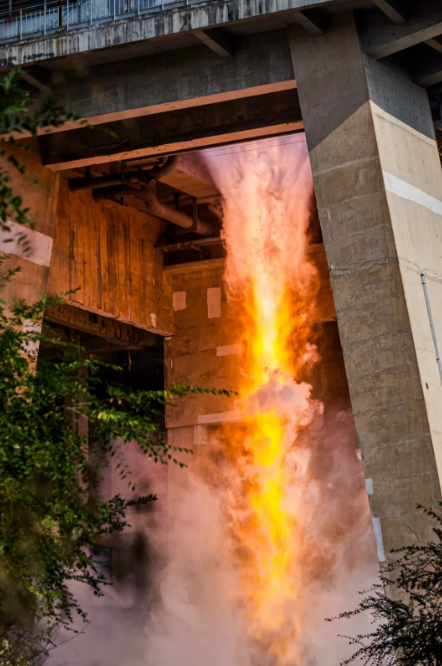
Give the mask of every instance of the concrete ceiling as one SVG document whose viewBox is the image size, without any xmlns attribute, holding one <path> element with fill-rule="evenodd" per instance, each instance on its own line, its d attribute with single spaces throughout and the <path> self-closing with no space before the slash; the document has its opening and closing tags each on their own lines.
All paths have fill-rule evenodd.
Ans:
<svg viewBox="0 0 442 666">
<path fill-rule="evenodd" d="M 123 139 L 116 148 L 110 145 L 108 137 L 73 128 L 43 138 L 43 154 L 48 165 L 63 171 L 93 163 L 124 160 L 134 151 L 140 157 L 158 154 L 168 142 L 180 151 L 188 150 L 187 139 L 199 127 L 201 148 L 216 135 L 215 143 L 252 138 L 265 118 L 276 117 L 273 133 L 278 134 L 289 116 L 301 121 L 296 111 L 289 106 L 294 96 L 284 94 L 296 86 L 296 77 L 285 37 L 289 24 L 298 23 L 306 30 L 317 35 L 326 32 L 329 15 L 355 9 L 363 48 L 374 59 L 388 59 L 396 66 L 407 69 L 418 84 L 427 88 L 432 96 L 442 94 L 442 0 L 270 0 L 236 0 L 235 4 L 219 0 L 205 2 L 62 33 L 0 48 L 0 60 L 5 64 L 29 63 L 26 74 L 29 85 L 43 91 L 51 90 L 57 93 L 66 108 L 96 124 L 105 123 Z M 229 126 L 237 128 L 237 136 L 223 134 L 227 121 L 223 109 L 229 114 Z M 245 126 L 243 119 L 254 115 L 253 124 Z M 436 118 L 442 102 L 434 108 Z M 193 125 L 186 134 L 185 130 L 190 121 Z"/>
<path fill-rule="evenodd" d="M 36 82 L 46 85 L 49 76 L 58 72 L 63 76 L 84 76 L 92 68 L 102 65 L 195 47 L 201 43 L 222 57 L 228 57 L 243 37 L 285 29 L 288 25 L 298 22 L 308 31 L 319 34 L 327 29 L 327 20 L 330 15 L 354 9 L 360 21 L 360 32 L 365 51 L 376 60 L 401 55 L 401 64 L 411 68 L 415 80 L 421 85 L 430 87 L 442 82 L 442 1 L 437 0 L 282 0 L 277 3 L 273 0 L 266 0 L 264 10 L 259 0 L 238 0 L 234 17 L 225 13 L 225 0 L 212 0 L 206 3 L 196 3 L 188 6 L 102 24 L 15 43 L 0 45 L 0 67 L 23 64 L 29 66 L 34 63 L 33 70 Z"/>
</svg>

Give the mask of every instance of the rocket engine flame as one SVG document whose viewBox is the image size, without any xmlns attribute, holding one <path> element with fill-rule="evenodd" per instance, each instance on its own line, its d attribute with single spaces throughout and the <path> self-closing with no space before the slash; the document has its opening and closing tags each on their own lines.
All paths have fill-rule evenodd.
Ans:
<svg viewBox="0 0 442 666">
<path fill-rule="evenodd" d="M 61 639 L 53 664 L 102 666 L 306 666 L 338 666 L 355 651 L 337 636 L 342 628 L 324 620 L 358 604 L 358 590 L 369 588 L 377 579 L 378 564 L 364 478 L 348 393 L 337 329 L 333 324 L 318 327 L 319 277 L 310 257 L 308 228 L 313 194 L 312 179 L 303 135 L 208 151 L 201 156 L 224 196 L 224 231 L 228 250 L 225 277 L 229 306 L 216 321 L 205 322 L 204 336 L 221 336 L 224 344 L 236 344 L 243 352 L 219 366 L 237 381 L 237 405 L 227 405 L 241 421 L 208 428 L 209 444 L 196 444 L 196 455 L 186 471 L 167 469 L 167 480 L 147 464 L 137 446 L 128 448 L 138 484 L 159 493 L 158 512 L 131 515 L 132 529 L 121 536 L 143 545 L 142 554 L 125 562 L 131 579 L 134 567 L 150 585 L 121 581 L 100 599 L 83 589 L 82 605 L 93 619 L 84 633 L 81 622 L 75 641 Z M 198 279 L 194 307 L 204 308 L 203 300 L 212 277 L 209 270 L 207 278 L 185 277 L 190 290 Z M 357 618 L 344 627 L 349 636 L 369 632 L 371 618 Z M 191 447 L 195 431 L 186 425 L 175 434 Z M 211 338 L 207 356 L 213 362 L 215 340 Z M 177 332 L 189 336 L 187 317 Z"/>
<path fill-rule="evenodd" d="M 209 167 L 225 200 L 224 232 L 227 248 L 227 263 L 225 275 L 229 298 L 243 301 L 243 313 L 238 341 L 244 350 L 240 372 L 238 407 L 242 415 L 242 427 L 225 426 L 223 437 L 242 483 L 229 491 L 226 510 L 248 604 L 251 639 L 262 645 L 267 645 L 267 652 L 278 666 L 288 666 L 296 662 L 297 633 L 303 629 L 299 605 L 302 594 L 299 561 L 299 541 L 302 537 L 304 516 L 300 512 L 300 499 L 305 485 L 308 459 L 298 440 L 322 405 L 312 398 L 312 386 L 304 379 L 319 357 L 312 343 L 318 285 L 317 271 L 308 258 L 308 228 L 314 187 L 304 137 L 292 137 L 284 143 L 261 142 L 241 151 L 231 150 L 227 165 L 220 155 Z"/>
</svg>

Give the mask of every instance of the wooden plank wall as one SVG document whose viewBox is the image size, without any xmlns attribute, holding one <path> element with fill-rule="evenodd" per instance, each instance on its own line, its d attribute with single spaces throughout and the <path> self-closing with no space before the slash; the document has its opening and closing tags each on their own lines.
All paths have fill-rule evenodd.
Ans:
<svg viewBox="0 0 442 666">
<path fill-rule="evenodd" d="M 79 288 L 69 298 L 73 305 L 162 334 L 172 334 L 173 328 L 172 293 L 171 280 L 162 272 L 162 253 L 153 247 L 163 230 L 164 224 L 155 218 L 150 218 L 134 209 L 108 201 L 96 203 L 90 191 L 71 193 L 66 180 L 61 180 L 48 291 L 52 294 Z"/>
<path fill-rule="evenodd" d="M 0 168 L 9 174 L 11 186 L 15 195 L 22 197 L 24 207 L 29 208 L 30 213 L 34 218 L 34 230 L 26 231 L 30 245 L 30 253 L 24 256 L 21 247 L 15 242 L 4 242 L 21 233 L 20 227 L 13 229 L 11 233 L 0 233 L 0 256 L 6 253 L 10 256 L 1 268 L 1 274 L 20 265 L 21 271 L 1 290 L 1 298 L 7 302 L 22 298 L 29 303 L 35 302 L 46 290 L 50 264 L 52 238 L 54 230 L 59 184 L 59 175 L 42 166 L 39 154 L 30 150 L 24 150 L 15 145 L 5 145 L 8 154 L 12 154 L 21 163 L 26 164 L 26 171 L 22 174 L 7 161 L 7 156 L 0 156 Z"/>
</svg>

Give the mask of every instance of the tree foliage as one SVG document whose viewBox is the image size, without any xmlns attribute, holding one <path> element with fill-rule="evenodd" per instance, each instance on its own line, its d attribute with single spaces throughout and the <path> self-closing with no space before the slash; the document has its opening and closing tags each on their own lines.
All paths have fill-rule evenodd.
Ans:
<svg viewBox="0 0 442 666">
<path fill-rule="evenodd" d="M 168 444 L 163 431 L 164 407 L 189 392 L 229 393 L 225 391 L 175 386 L 171 391 L 132 390 L 101 380 L 100 374 L 104 364 L 88 355 L 80 348 L 56 338 L 40 326 L 49 301 L 44 295 L 36 304 L 0 301 L 0 665 L 15 666 L 36 663 L 47 655 L 59 626 L 70 627 L 75 615 L 85 615 L 71 591 L 71 582 L 85 583 L 99 596 L 106 581 L 94 552 L 107 535 L 125 529 L 127 508 L 132 504 L 155 501 L 155 496 L 139 497 L 124 455 L 125 443 L 135 439 L 148 460 L 162 464 L 170 463 L 185 466 L 180 456 L 189 452 Z M 39 128 L 60 124 L 72 118 L 50 99 L 33 112 L 29 111 L 29 98 L 20 85 L 20 71 L 13 71 L 0 80 L 0 155 L 4 158 L 0 172 L 0 230 L 4 239 L 11 230 L 11 220 L 25 226 L 20 241 L 26 250 L 26 226 L 33 226 L 32 215 L 14 191 L 8 167 L 24 173 L 27 168 L 7 149 L 13 138 L 23 132 L 35 138 Z M 101 471 L 112 460 L 127 483 L 127 498 L 118 494 L 105 501 L 100 494 Z M 4 255 L 0 260 L 0 287 L 8 285 L 20 269 L 6 270 Z M 36 362 L 31 351 L 43 344 L 52 351 Z M 21 147 L 34 151 L 32 142 Z"/>
<path fill-rule="evenodd" d="M 3 163 L 0 167 L 0 232 L 10 233 L 10 219 L 29 227 L 33 225 L 34 220 L 28 208 L 24 207 L 22 198 L 15 193 L 11 184 L 11 177 L 8 170 L 8 166 L 23 174 L 26 169 L 26 163 L 18 160 L 15 154 L 8 149 L 21 137 L 27 137 L 31 139 L 28 143 L 25 138 L 21 139 L 21 148 L 30 151 L 35 151 L 35 139 L 39 131 L 50 126 L 57 127 L 70 120 L 74 120 L 75 116 L 70 113 L 66 113 L 53 97 L 46 98 L 42 103 L 38 104 L 31 110 L 32 102 L 29 92 L 22 86 L 21 69 L 13 69 L 0 79 L 0 157 L 4 158 Z M 18 240 L 26 247 L 26 234 L 24 233 Z"/>
<path fill-rule="evenodd" d="M 393 560 L 383 568 L 380 582 L 369 590 L 361 593 L 363 599 L 355 610 L 342 613 L 338 619 L 351 618 L 366 613 L 371 614 L 373 628 L 371 632 L 353 637 L 346 637 L 357 650 L 344 664 L 361 663 L 365 666 L 438 666 L 442 665 L 442 518 L 436 512 L 424 509 L 422 510 L 435 521 L 434 540 L 421 546 L 409 546 L 392 552 Z"/>
</svg>

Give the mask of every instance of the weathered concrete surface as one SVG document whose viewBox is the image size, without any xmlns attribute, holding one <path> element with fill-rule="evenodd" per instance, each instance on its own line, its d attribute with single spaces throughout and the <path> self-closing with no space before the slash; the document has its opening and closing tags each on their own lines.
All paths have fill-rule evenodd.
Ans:
<svg viewBox="0 0 442 666">
<path fill-rule="evenodd" d="M 7 145 L 7 153 L 12 153 L 19 162 L 27 165 L 25 173 L 21 174 L 8 162 L 5 157 L 1 157 L 1 168 L 8 172 L 11 179 L 10 183 L 15 195 L 22 198 L 24 207 L 29 209 L 30 213 L 34 218 L 34 230 L 27 230 L 11 221 L 11 233 L 5 232 L 0 233 L 0 256 L 6 253 L 10 256 L 1 267 L 2 275 L 8 270 L 20 266 L 21 270 L 1 289 L 1 298 L 7 302 L 11 302 L 16 299 L 23 299 L 30 304 L 36 302 L 45 291 L 48 278 L 59 186 L 59 177 L 41 165 L 40 156 L 34 152 L 21 150 Z M 30 251 L 24 255 L 21 245 L 17 241 L 7 242 L 10 238 L 16 238 L 22 233 L 26 233 L 30 246 Z"/>
<path fill-rule="evenodd" d="M 161 114 L 107 124 L 96 129 L 85 128 L 40 136 L 39 140 L 44 163 L 54 170 L 63 170 L 101 163 L 172 153 L 209 146 L 303 130 L 301 114 L 296 90 L 282 90 L 281 92 L 234 100 Z M 102 131 L 103 126 L 108 132 Z"/>
<path fill-rule="evenodd" d="M 241 380 L 239 369 L 243 352 L 242 345 L 237 345 L 244 316 L 244 305 L 240 297 L 228 301 L 223 280 L 224 260 L 218 259 L 166 267 L 164 272 L 171 276 L 175 298 L 174 327 L 175 335 L 165 342 L 166 385 L 171 386 L 174 382 L 182 384 L 191 381 L 197 387 L 237 389 Z M 187 435 L 191 437 L 195 428 L 195 437 L 199 437 L 198 424 L 210 425 L 210 416 L 214 415 L 213 428 L 218 420 L 235 418 L 232 413 L 234 398 L 209 395 L 191 395 L 180 400 L 178 405 L 169 411 L 167 426 L 172 429 L 188 428 Z M 332 322 L 336 318 L 323 244 L 310 245 L 308 256 L 317 268 L 321 286 L 318 295 L 317 305 L 318 327 L 324 322 Z M 348 395 L 343 370 L 344 382 L 340 381 L 339 374 L 329 376 L 334 386 L 336 398 Z"/>
<path fill-rule="evenodd" d="M 442 471 L 441 419 L 442 391 L 419 272 L 430 269 L 429 275 L 442 276 L 442 177 L 426 92 L 383 63 L 377 63 L 362 54 L 352 14 L 334 19 L 327 35 L 314 39 L 294 29 L 290 35 L 323 235 L 329 266 L 353 410 L 367 478 L 373 479 L 374 493 L 370 498 L 373 516 L 380 518 L 386 550 L 431 537 L 430 526 L 416 505 L 432 506 L 440 496 L 440 475 Z M 435 310 L 442 299 L 440 283 L 431 284 Z M 442 336 L 442 320 L 438 321 L 439 331 Z"/>
<path fill-rule="evenodd" d="M 98 25 L 10 45 L 5 45 L 0 48 L 0 67 L 9 67 L 82 53 L 115 46 L 149 40 L 154 50 L 156 40 L 160 40 L 189 31 L 221 26 L 233 21 L 248 20 L 259 17 L 264 22 L 274 17 L 288 18 L 288 22 L 292 22 L 290 14 L 297 10 L 334 4 L 337 0 L 229 0 L 210 0 L 209 2 L 190 4 L 185 7 L 160 11 L 136 17 Z"/>
<path fill-rule="evenodd" d="M 47 292 L 54 294 L 79 289 L 69 296 L 69 301 L 74 305 L 95 313 L 130 323 L 155 333 L 169 334 L 173 332 L 171 281 L 162 273 L 162 253 L 153 248 L 164 227 L 163 223 L 131 208 L 108 202 L 94 203 L 91 191 L 71 193 L 65 180 L 61 180 L 60 196 L 55 229 L 53 254 Z"/>
<path fill-rule="evenodd" d="M 224 269 L 223 262 L 215 261 L 210 264 L 204 261 L 198 271 L 198 263 L 190 265 L 191 271 L 182 265 L 180 272 L 175 269 L 170 271 L 174 293 L 185 293 L 185 307 L 174 312 L 174 336 L 165 342 L 165 354 L 166 386 L 170 386 L 175 382 L 183 384 L 191 382 L 197 387 L 237 389 L 237 356 L 217 357 L 216 348 L 236 343 L 235 312 L 228 306 L 222 280 Z M 223 396 L 201 395 L 192 395 L 178 401 L 178 405 L 170 410 L 167 421 L 168 428 L 190 428 L 188 435 L 193 438 L 193 429 L 199 425 L 199 415 L 224 413 L 233 409 L 232 405 L 233 399 Z M 221 289 L 221 301 L 220 316 L 209 318 L 208 303 L 208 289 Z"/>
<path fill-rule="evenodd" d="M 285 30 L 266 33 L 266 48 L 262 49 L 262 35 L 253 35 L 242 38 L 238 42 L 234 57 L 223 60 L 205 47 L 200 46 L 124 60 L 89 68 L 87 72 L 74 70 L 66 73 L 67 79 L 60 81 L 64 74 L 59 72 L 53 75 L 54 83 L 52 87 L 64 108 L 93 123 L 110 122 L 148 114 L 154 114 L 257 95 L 295 87 L 294 73 Z"/>
<path fill-rule="evenodd" d="M 380 13 L 373 13 L 361 23 L 361 35 L 364 51 L 369 55 L 375 58 L 383 58 L 436 37 L 442 34 L 442 7 L 439 0 L 419 0 L 410 11 L 409 19 L 405 22 L 398 24 L 394 24 L 384 15 Z"/>
</svg>

